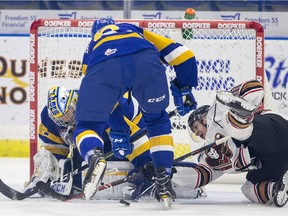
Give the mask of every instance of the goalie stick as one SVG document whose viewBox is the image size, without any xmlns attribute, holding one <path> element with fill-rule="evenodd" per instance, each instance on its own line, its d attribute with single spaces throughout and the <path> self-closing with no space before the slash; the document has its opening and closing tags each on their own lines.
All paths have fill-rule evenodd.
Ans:
<svg viewBox="0 0 288 216">
<path fill-rule="evenodd" d="M 57 194 L 59 194 L 52 189 L 49 187 L 61 181 L 65 181 L 66 180 L 70 177 L 72 177 L 80 173 L 89 167 L 87 164 L 75 170 L 73 171 L 75 172 L 70 172 L 64 175 L 63 177 L 51 182 L 45 182 L 47 183 L 41 182 L 37 183 L 36 186 L 29 191 L 23 193 L 16 190 L 12 188 L 6 184 L 0 179 L 0 192 L 7 197 L 13 200 L 22 200 L 27 198 L 37 193 L 42 192 L 45 196 L 46 192 L 48 195 L 48 197 L 50 193 L 51 195 L 49 196 L 53 196 L 53 192 L 51 191 L 53 191 Z M 109 151 L 106 155 L 105 153 L 105 158 L 108 158 L 110 153 Z"/>
<path fill-rule="evenodd" d="M 7 197 L 13 200 L 22 200 L 35 194 L 39 192 L 41 192 L 46 188 L 51 188 L 49 187 L 61 181 L 60 177 L 59 179 L 56 180 L 51 182 L 44 183 L 40 186 L 37 186 L 37 185 L 29 191 L 23 193 L 16 190 L 12 188 L 6 184 L 0 179 L 0 192 Z M 87 168 L 88 168 L 88 165 L 85 165 L 76 170 L 72 173 L 72 177 L 73 176 L 81 172 Z M 67 179 L 70 177 L 71 173 L 68 173 L 63 176 L 62 181 Z"/>
<path fill-rule="evenodd" d="M 206 145 L 193 151 L 186 154 L 177 158 L 173 160 L 173 165 L 177 166 L 177 163 L 191 156 L 196 155 L 206 150 L 216 146 L 227 141 L 230 137 L 231 136 L 226 136 L 222 138 Z M 54 198 L 61 201 L 68 201 L 76 198 L 80 198 L 84 196 L 83 193 L 76 194 L 70 195 L 63 195 L 56 192 L 49 187 L 42 190 L 43 193 L 49 197 Z M 126 182 L 132 181 L 138 178 L 143 176 L 143 174 L 141 173 L 136 173 L 136 174 L 108 183 L 102 185 L 98 187 L 98 191 L 101 191 L 105 189 L 109 189 L 115 186 L 122 184 Z"/>
<path fill-rule="evenodd" d="M 39 192 L 40 192 L 41 188 L 34 187 L 31 191 L 24 193 L 18 191 L 12 188 L 7 185 L 0 179 L 0 192 L 7 197 L 13 200 L 22 200 L 35 194 Z"/>
<path fill-rule="evenodd" d="M 22 200 L 27 198 L 37 193 L 42 192 L 42 193 L 52 197 L 55 196 L 60 195 L 49 187 L 61 181 L 67 180 L 70 177 L 72 177 L 78 174 L 88 168 L 89 167 L 87 164 L 73 171 L 66 174 L 62 177 L 62 179 L 58 178 L 57 180 L 50 182 L 45 182 L 47 183 L 42 182 L 41 181 L 39 185 L 37 185 L 28 192 L 24 192 L 24 193 L 18 191 L 12 188 L 6 184 L 0 179 L 0 192 L 7 197 L 13 200 Z M 143 128 L 138 132 L 134 134 L 131 138 L 131 143 L 135 142 L 136 141 L 146 135 L 148 131 L 147 128 Z M 174 116 L 178 113 L 177 109 L 174 110 L 168 113 L 169 118 L 173 117 Z M 112 187 L 115 186 L 113 182 L 109 184 L 109 183 L 102 186 L 102 190 L 107 188 L 108 186 Z M 108 152 L 104 155 L 106 159 L 112 156 L 113 155 L 113 151 Z M 115 184 L 118 185 L 123 183 L 129 180 L 119 179 L 121 180 L 116 181 Z"/>
<path fill-rule="evenodd" d="M 0 179 L 0 192 L 7 197 L 13 200 L 22 200 L 44 190 L 44 189 L 49 188 L 53 185 L 60 182 L 60 181 L 64 181 L 71 177 L 72 177 L 80 173 L 89 167 L 87 164 L 86 164 L 81 167 L 77 169 L 76 169 L 72 172 L 67 173 L 60 178 L 59 178 L 56 180 L 49 182 L 44 183 L 43 181 L 42 184 L 41 184 L 37 186 L 37 185 L 29 191 L 23 193 L 16 190 L 12 188 L 6 184 Z M 106 155 L 105 153 L 105 158 L 107 158 L 109 157 L 108 152 Z"/>
</svg>

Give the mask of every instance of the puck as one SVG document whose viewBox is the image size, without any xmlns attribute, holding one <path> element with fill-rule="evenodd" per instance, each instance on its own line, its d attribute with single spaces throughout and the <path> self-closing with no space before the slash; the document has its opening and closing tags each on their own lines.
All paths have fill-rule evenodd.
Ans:
<svg viewBox="0 0 288 216">
<path fill-rule="evenodd" d="M 121 198 L 120 203 L 126 206 L 130 206 L 130 203 L 122 199 Z"/>
</svg>

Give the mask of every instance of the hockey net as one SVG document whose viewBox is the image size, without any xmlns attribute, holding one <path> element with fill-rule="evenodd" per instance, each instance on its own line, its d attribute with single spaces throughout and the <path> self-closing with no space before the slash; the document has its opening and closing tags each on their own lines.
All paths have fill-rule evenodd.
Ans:
<svg viewBox="0 0 288 216">
<path fill-rule="evenodd" d="M 219 21 L 199 20 L 195 21 L 181 20 L 116 20 L 116 22 L 127 22 L 150 30 L 154 32 L 173 39 L 189 48 L 194 52 L 197 59 L 199 78 L 199 86 L 193 90 L 194 95 L 197 100 L 199 106 L 211 103 L 215 97 L 216 90 L 226 90 L 248 79 L 256 78 L 264 83 L 264 67 L 263 63 L 264 53 L 264 34 L 262 26 L 256 22 L 236 21 Z M 37 137 L 40 112 L 46 104 L 47 91 L 51 86 L 59 85 L 74 89 L 79 88 L 81 80 L 83 76 L 81 72 L 81 63 L 83 54 L 91 38 L 91 32 L 92 20 L 51 20 L 43 19 L 34 22 L 31 27 L 30 38 L 30 150 L 31 162 L 30 173 L 33 173 L 33 156 L 37 151 L 39 141 Z M 175 158 L 203 145 L 203 141 L 196 137 L 188 133 L 186 126 L 188 115 L 184 117 L 176 116 L 171 119 L 172 123 L 175 146 Z M 172 80 L 175 75 L 173 69 L 168 66 L 167 69 L 168 81 Z M 171 111 L 175 109 L 172 97 L 167 111 Z"/>
</svg>

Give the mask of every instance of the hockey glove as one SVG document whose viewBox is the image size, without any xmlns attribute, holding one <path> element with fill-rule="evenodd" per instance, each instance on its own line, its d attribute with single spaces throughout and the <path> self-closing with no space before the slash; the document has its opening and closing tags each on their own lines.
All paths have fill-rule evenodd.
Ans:
<svg viewBox="0 0 288 216">
<path fill-rule="evenodd" d="M 170 82 L 170 88 L 174 99 L 174 103 L 180 115 L 183 116 L 193 110 L 197 108 L 197 103 L 192 93 L 192 91 L 191 87 L 186 87 L 180 88 L 178 83 L 176 79 L 175 79 Z"/>
<path fill-rule="evenodd" d="M 129 132 L 111 131 L 113 130 L 111 130 L 109 135 L 112 146 L 113 152 L 115 157 L 120 158 L 118 159 L 123 159 L 128 155 L 132 153 L 134 147 L 133 144 L 130 144 L 130 136 Z"/>
<path fill-rule="evenodd" d="M 133 190 L 132 188 L 131 199 L 134 200 L 138 201 L 140 197 L 150 195 L 150 194 L 153 190 L 153 178 L 155 171 L 154 172 L 154 167 L 152 162 L 148 162 L 142 167 L 137 168 L 130 171 L 127 176 L 132 176 L 135 174 L 139 173 L 143 174 L 141 176 L 130 181 L 129 182 L 130 184 L 131 182 L 134 186 Z"/>
<path fill-rule="evenodd" d="M 34 166 L 34 171 L 33 175 L 24 190 L 25 193 L 30 191 L 33 190 L 38 182 L 42 182 L 46 183 L 50 181 L 53 181 L 57 179 L 58 165 L 58 161 L 54 155 L 43 147 L 41 147 L 39 151 L 35 154 L 33 158 Z M 39 195 L 43 196 L 44 195 L 40 192 L 39 191 Z"/>
</svg>

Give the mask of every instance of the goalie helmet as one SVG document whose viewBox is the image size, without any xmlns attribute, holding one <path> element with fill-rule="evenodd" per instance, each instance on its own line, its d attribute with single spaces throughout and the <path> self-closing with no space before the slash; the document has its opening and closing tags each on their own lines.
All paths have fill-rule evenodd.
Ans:
<svg viewBox="0 0 288 216">
<path fill-rule="evenodd" d="M 92 38 L 94 37 L 95 33 L 105 26 L 110 25 L 116 24 L 115 23 L 115 21 L 111 18 L 102 18 L 100 19 L 95 21 L 93 24 L 91 32 Z"/>
<path fill-rule="evenodd" d="M 209 105 L 205 105 L 203 106 L 202 106 L 193 111 L 190 115 L 188 119 L 188 125 L 190 130 L 193 131 L 192 128 L 195 121 L 197 121 L 202 122 L 203 120 L 203 116 L 204 118 L 207 114 L 210 108 L 210 106 Z"/>
<path fill-rule="evenodd" d="M 75 117 L 74 119 L 78 96 L 77 92 L 74 90 L 70 90 L 64 87 L 56 86 L 57 87 L 52 87 L 48 92 L 48 100 L 47 104 L 48 112 L 49 117 L 59 126 L 62 127 L 66 127 L 73 126 L 75 123 Z"/>
</svg>

